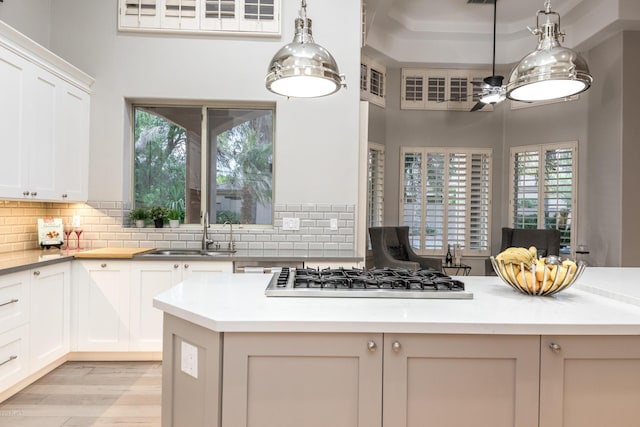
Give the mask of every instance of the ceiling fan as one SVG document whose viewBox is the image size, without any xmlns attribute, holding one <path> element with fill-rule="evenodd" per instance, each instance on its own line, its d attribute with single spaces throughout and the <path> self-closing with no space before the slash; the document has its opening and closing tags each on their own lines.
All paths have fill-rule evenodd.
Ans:
<svg viewBox="0 0 640 427">
<path fill-rule="evenodd" d="M 482 81 L 472 81 L 469 83 L 481 87 L 481 92 L 477 95 L 479 98 L 478 102 L 472 107 L 471 112 L 479 110 L 489 104 L 493 105 L 506 99 L 506 88 L 503 84 L 504 77 L 495 73 L 496 53 L 496 36 L 497 0 L 493 0 L 494 7 L 493 22 L 493 48 L 492 71 L 492 75 L 484 78 Z"/>
</svg>

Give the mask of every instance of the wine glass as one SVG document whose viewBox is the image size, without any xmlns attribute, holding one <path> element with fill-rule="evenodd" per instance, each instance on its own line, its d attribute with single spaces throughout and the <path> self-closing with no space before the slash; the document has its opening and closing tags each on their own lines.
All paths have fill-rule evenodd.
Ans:
<svg viewBox="0 0 640 427">
<path fill-rule="evenodd" d="M 66 247 L 67 253 L 69 250 L 69 237 L 73 230 L 73 227 L 69 224 L 64 224 L 63 229 L 63 230 L 65 237 L 66 243 Z"/>
<path fill-rule="evenodd" d="M 77 238 L 77 250 L 81 250 L 82 249 L 80 243 L 80 237 L 83 231 L 84 230 L 80 227 L 77 227 L 73 229 L 73 232 L 76 234 Z"/>
</svg>

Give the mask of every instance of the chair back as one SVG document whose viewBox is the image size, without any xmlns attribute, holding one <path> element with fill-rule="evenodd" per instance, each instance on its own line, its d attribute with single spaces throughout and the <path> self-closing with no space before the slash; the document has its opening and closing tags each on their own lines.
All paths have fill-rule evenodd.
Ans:
<svg viewBox="0 0 640 427">
<path fill-rule="evenodd" d="M 551 229 L 516 229 L 504 227 L 502 230 L 502 243 L 500 251 L 502 251 L 509 247 L 523 247 L 527 248 L 534 245 L 538 250 L 539 256 L 555 255 L 559 255 L 560 249 L 560 242 L 561 234 L 559 230 Z"/>
</svg>

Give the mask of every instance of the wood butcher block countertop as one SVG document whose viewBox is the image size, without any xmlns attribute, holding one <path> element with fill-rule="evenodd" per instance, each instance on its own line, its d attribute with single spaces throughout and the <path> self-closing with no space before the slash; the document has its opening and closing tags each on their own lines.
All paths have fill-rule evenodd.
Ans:
<svg viewBox="0 0 640 427">
<path fill-rule="evenodd" d="M 130 259 L 134 256 L 140 254 L 154 250 L 154 248 L 99 248 L 75 253 L 73 257 L 78 258 L 101 259 Z"/>
</svg>

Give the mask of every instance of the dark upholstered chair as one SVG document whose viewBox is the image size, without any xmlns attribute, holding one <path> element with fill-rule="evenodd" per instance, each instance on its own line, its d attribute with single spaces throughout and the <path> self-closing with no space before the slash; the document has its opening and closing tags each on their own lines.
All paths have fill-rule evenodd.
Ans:
<svg viewBox="0 0 640 427">
<path fill-rule="evenodd" d="M 556 255 L 560 255 L 560 245 L 561 231 L 553 229 L 516 229 L 504 227 L 502 230 L 502 241 L 499 253 L 510 247 L 523 247 L 528 248 L 535 245 L 538 251 L 538 256 Z M 485 265 L 485 275 L 496 275 L 488 258 Z"/>
<path fill-rule="evenodd" d="M 411 247 L 409 240 L 409 227 L 405 226 L 386 226 L 384 227 L 369 227 L 369 233 L 372 247 L 374 264 L 375 268 L 383 268 L 387 267 L 391 268 L 420 269 L 430 269 L 442 271 L 442 259 L 424 257 L 416 254 Z"/>
</svg>

